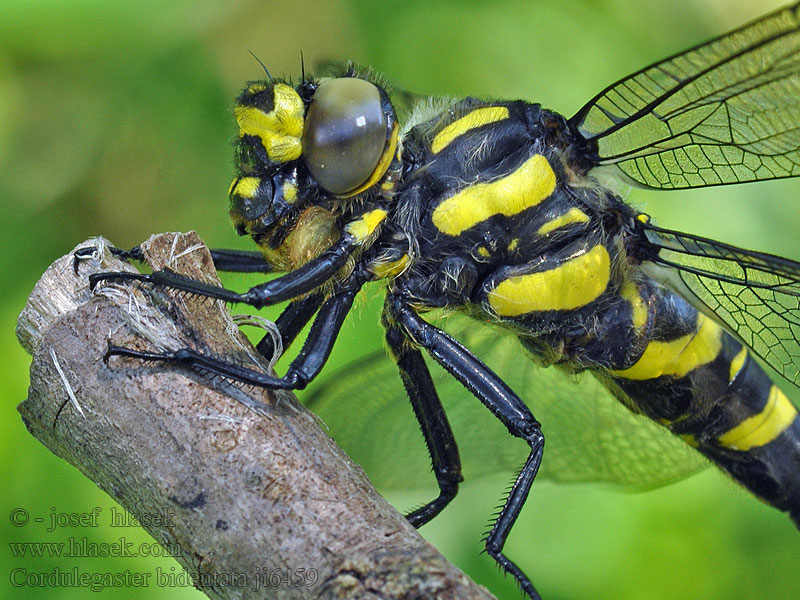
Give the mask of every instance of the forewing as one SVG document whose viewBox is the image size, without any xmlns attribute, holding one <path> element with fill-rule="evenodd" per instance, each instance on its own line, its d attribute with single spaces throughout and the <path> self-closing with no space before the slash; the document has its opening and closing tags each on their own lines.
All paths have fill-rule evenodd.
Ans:
<svg viewBox="0 0 800 600">
<path fill-rule="evenodd" d="M 554 368 L 537 368 L 524 353 L 517 338 L 459 316 L 451 316 L 441 325 L 496 371 L 524 399 L 542 425 L 546 440 L 545 456 L 539 477 L 562 482 L 605 482 L 631 489 L 644 489 L 664 485 L 693 473 L 706 464 L 705 460 L 659 426 L 626 410 L 589 374 L 573 379 Z M 430 459 L 395 365 L 383 353 L 371 355 L 335 374 L 306 401 L 330 428 L 333 437 L 365 470 L 379 489 L 417 488 L 432 484 Z M 429 360 L 429 366 L 459 446 L 466 480 L 520 470 L 528 451 L 524 443 L 510 436 L 504 426 L 454 379 Z"/>
<path fill-rule="evenodd" d="M 800 263 L 774 255 L 746 250 L 712 240 L 645 224 L 644 230 L 648 240 L 655 247 L 654 262 L 676 269 L 684 285 L 728 326 L 735 334 L 769 365 L 795 386 L 800 384 Z"/>
<path fill-rule="evenodd" d="M 638 184 L 656 189 L 680 189 L 800 176 L 800 4 L 773 13 L 730 33 L 646 68 L 608 87 L 581 109 L 570 121 L 586 139 L 598 143 L 597 165 L 613 164 Z"/>
</svg>

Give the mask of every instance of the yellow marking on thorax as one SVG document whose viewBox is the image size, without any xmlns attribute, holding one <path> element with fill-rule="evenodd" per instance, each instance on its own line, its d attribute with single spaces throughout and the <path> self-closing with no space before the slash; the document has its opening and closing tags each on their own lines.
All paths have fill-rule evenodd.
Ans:
<svg viewBox="0 0 800 600">
<path fill-rule="evenodd" d="M 718 355 L 722 346 L 722 329 L 713 321 L 698 312 L 696 331 L 671 341 L 650 341 L 637 363 L 626 369 L 608 371 L 612 376 L 632 380 L 647 380 L 665 376 L 683 377 L 691 371 L 714 360 Z"/>
<path fill-rule="evenodd" d="M 511 240 L 511 241 L 508 245 L 507 249 L 510 253 L 511 252 L 515 251 L 519 245 L 520 240 L 519 238 L 515 238 Z"/>
<path fill-rule="evenodd" d="M 387 278 L 391 278 L 397 276 L 405 270 L 410 262 L 410 258 L 408 254 L 403 254 L 399 259 L 389 262 L 376 264 L 370 267 L 371 272 L 380 279 Z"/>
<path fill-rule="evenodd" d="M 797 411 L 783 392 L 776 386 L 772 384 L 766 405 L 761 412 L 748 418 L 718 438 L 718 442 L 726 448 L 741 451 L 745 451 L 768 444 L 774 440 L 789 427 L 797 416 Z"/>
<path fill-rule="evenodd" d="M 589 217 L 582 211 L 576 207 L 572 207 L 564 214 L 551 220 L 540 227 L 537 232 L 539 235 L 544 236 L 551 232 L 564 226 L 576 223 L 581 223 L 589 221 Z"/>
<path fill-rule="evenodd" d="M 266 113 L 254 107 L 240 105 L 235 107 L 234 114 L 239 126 L 239 136 L 250 135 L 260 138 L 271 161 L 280 163 L 294 160 L 300 157 L 302 150 L 302 138 L 305 108 L 301 99 L 295 90 L 286 84 L 276 84 L 273 89 L 274 99 L 274 109 Z"/>
<path fill-rule="evenodd" d="M 381 209 L 375 209 L 365 213 L 358 219 L 349 223 L 345 227 L 345 231 L 354 237 L 358 243 L 362 243 L 366 239 L 374 232 L 377 227 L 386 217 L 388 211 Z"/>
<path fill-rule="evenodd" d="M 586 305 L 601 295 L 607 287 L 610 275 L 610 257 L 605 247 L 598 244 L 587 252 L 569 260 L 554 269 L 512 277 L 499 283 L 488 295 L 489 304 L 498 316 L 516 316 L 537 311 L 570 310 Z"/>
<path fill-rule="evenodd" d="M 242 177 L 233 181 L 230 192 L 238 195 L 244 198 L 254 198 L 256 195 L 260 185 L 261 179 L 257 177 Z"/>
<path fill-rule="evenodd" d="M 507 107 L 499 106 L 490 106 L 476 109 L 445 127 L 433 138 L 431 145 L 431 149 L 434 154 L 438 153 L 455 139 L 470 130 L 484 125 L 509 118 L 509 112 Z"/>
<path fill-rule="evenodd" d="M 538 204 L 552 193 L 556 185 L 556 177 L 546 158 L 542 155 L 536 154 L 507 176 L 488 183 L 478 183 L 464 189 L 441 202 L 433 211 L 432 218 L 434 225 L 442 232 L 448 235 L 457 236 L 465 230 L 495 215 L 512 216 Z"/>
<path fill-rule="evenodd" d="M 626 281 L 620 289 L 621 296 L 631 304 L 632 314 L 632 324 L 635 329 L 640 329 L 647 323 L 648 311 L 648 307 L 639 293 L 637 286 L 631 281 Z"/>
<path fill-rule="evenodd" d="M 729 377 L 729 382 L 732 382 L 741 369 L 744 363 L 747 356 L 747 349 L 743 346 L 742 348 L 733 359 L 730 364 Z"/>
</svg>

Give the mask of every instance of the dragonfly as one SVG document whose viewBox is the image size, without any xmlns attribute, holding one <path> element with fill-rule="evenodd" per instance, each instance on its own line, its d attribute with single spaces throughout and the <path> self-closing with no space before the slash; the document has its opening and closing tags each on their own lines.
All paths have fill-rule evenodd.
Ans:
<svg viewBox="0 0 800 600">
<path fill-rule="evenodd" d="M 355 447 L 383 433 L 374 423 L 391 422 L 398 395 L 409 399 L 432 464 L 439 495 L 406 516 L 416 528 L 430 521 L 453 500 L 463 479 L 459 448 L 449 418 L 471 422 L 485 472 L 515 463 L 518 474 L 486 538 L 486 551 L 534 600 L 541 597 L 528 576 L 502 549 L 537 476 L 564 481 L 602 480 L 635 487 L 663 486 L 709 461 L 800 526 L 800 422 L 796 408 L 758 360 L 792 386 L 800 385 L 800 262 L 657 226 L 596 176 L 611 168 L 630 184 L 660 190 L 679 190 L 800 176 L 800 3 L 633 73 L 601 91 L 570 118 L 525 100 L 432 99 L 396 91 L 371 71 L 347 63 L 322 76 L 301 75 L 299 82 L 271 77 L 248 83 L 235 103 L 237 172 L 229 191 L 230 215 L 238 234 L 251 237 L 258 251 L 213 250 L 218 270 L 284 274 L 241 293 L 162 270 L 151 273 L 105 272 L 90 275 L 90 283 L 132 280 L 259 308 L 289 302 L 275 323 L 285 349 L 309 322 L 311 331 L 282 377 L 190 348 L 135 350 L 110 343 L 105 355 L 162 362 L 268 388 L 301 390 L 321 372 L 356 297 L 366 285 L 382 285 L 386 291 L 381 321 L 390 362 L 371 355 L 310 396 L 309 405 L 350 434 Z M 272 335 L 256 347 L 267 358 L 276 352 Z M 499 448 L 497 430 L 517 438 L 519 444 Z M 434 379 L 423 352 L 442 369 Z"/>
</svg>

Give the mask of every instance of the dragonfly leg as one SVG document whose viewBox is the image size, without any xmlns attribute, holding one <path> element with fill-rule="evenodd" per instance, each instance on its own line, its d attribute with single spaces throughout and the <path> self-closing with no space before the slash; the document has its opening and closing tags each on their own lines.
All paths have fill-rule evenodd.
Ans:
<svg viewBox="0 0 800 600">
<path fill-rule="evenodd" d="M 231 249 L 212 249 L 210 251 L 215 267 L 218 271 L 247 273 L 251 272 L 268 273 L 273 271 L 273 266 L 265 259 L 263 254 L 259 251 L 229 250 Z"/>
<path fill-rule="evenodd" d="M 526 405 L 501 379 L 467 349 L 447 334 L 423 320 L 403 298 L 395 296 L 386 300 L 392 317 L 415 344 L 423 348 L 441 365 L 473 394 L 498 418 L 505 424 L 511 434 L 524 440 L 530 445 L 531 451 L 506 500 L 485 542 L 486 552 L 495 559 L 504 571 L 512 574 L 526 593 L 535 600 L 540 600 L 540 596 L 529 579 L 518 566 L 503 554 L 502 549 L 528 495 L 542 458 L 544 441 L 540 425 Z"/>
<path fill-rule="evenodd" d="M 128 250 L 126 250 L 111 246 L 107 247 L 109 252 L 116 257 L 123 260 L 133 260 L 142 261 L 144 257 L 140 247 L 136 246 Z M 73 254 L 73 271 L 77 276 L 81 262 L 94 256 L 98 251 L 98 246 L 86 246 L 75 250 Z"/>
<path fill-rule="evenodd" d="M 325 296 L 321 293 L 315 293 L 294 300 L 285 308 L 275 323 L 281 338 L 281 347 L 284 352 L 293 342 L 297 336 L 321 306 Z M 272 336 L 268 333 L 261 339 L 256 348 L 261 355 L 270 360 L 275 352 L 275 344 Z"/>
<path fill-rule="evenodd" d="M 459 454 L 455 439 L 428 369 L 419 350 L 412 345 L 402 329 L 392 324 L 390 315 L 384 312 L 383 323 L 386 328 L 386 338 L 390 353 L 399 368 L 401 377 L 424 437 L 431 459 L 436 480 L 440 491 L 438 497 L 405 516 L 414 527 L 418 528 L 430 521 L 444 509 L 457 494 L 459 484 L 463 479 Z"/>
<path fill-rule="evenodd" d="M 268 273 L 273 271 L 272 265 L 266 260 L 261 252 L 257 251 L 232 250 L 227 249 L 209 250 L 215 266 L 218 271 L 235 272 L 251 272 Z M 112 247 L 107 248 L 111 254 L 123 260 L 129 260 L 144 261 L 144 255 L 140 246 L 135 246 L 128 250 Z M 73 268 L 76 275 L 81 261 L 93 255 L 97 250 L 96 246 L 78 248 L 73 255 Z"/>
<path fill-rule="evenodd" d="M 282 377 L 273 376 L 186 348 L 167 352 L 144 352 L 123 347 L 110 345 L 105 354 L 105 360 L 112 356 L 122 356 L 149 361 L 163 362 L 180 365 L 203 372 L 210 372 L 243 383 L 262 387 L 278 389 L 303 389 L 321 370 L 329 356 L 345 317 L 351 308 L 362 282 L 359 280 L 350 285 L 341 284 L 321 306 L 301 351 L 288 368 L 286 375 Z M 352 277 L 347 283 L 356 278 Z"/>
<path fill-rule="evenodd" d="M 91 274 L 89 280 L 92 288 L 101 281 L 110 280 L 137 280 L 234 303 L 244 303 L 258 308 L 292 299 L 312 291 L 333 277 L 345 264 L 357 244 L 351 236 L 344 236 L 339 242 L 323 253 L 297 269 L 277 278 L 254 287 L 244 293 L 238 293 L 222 287 L 184 277 L 168 269 L 158 270 L 148 274 L 125 272 L 106 272 Z"/>
</svg>

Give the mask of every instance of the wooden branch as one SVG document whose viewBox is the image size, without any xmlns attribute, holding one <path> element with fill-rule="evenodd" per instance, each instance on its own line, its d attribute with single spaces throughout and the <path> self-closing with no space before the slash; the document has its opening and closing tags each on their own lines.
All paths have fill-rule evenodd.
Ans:
<svg viewBox="0 0 800 600">
<path fill-rule="evenodd" d="M 102 357 L 108 343 L 146 350 L 163 350 L 189 346 L 257 368 L 268 368 L 236 326 L 222 303 L 137 284 L 100 284 L 93 294 L 87 287 L 89 272 L 134 269 L 110 255 L 105 240 L 93 239 L 77 247 L 98 247 L 98 252 L 79 261 L 76 275 L 71 253 L 52 265 L 35 287 L 18 322 L 18 338 L 33 357 L 29 397 L 17 408 L 30 432 L 52 451 L 74 465 L 133 514 L 158 516 L 145 527 L 154 538 L 173 552 L 201 590 L 211 598 L 492 598 L 451 565 L 374 490 L 363 473 L 326 435 L 315 418 L 291 394 L 235 385 L 180 368 L 113 357 L 105 364 Z M 195 278 L 218 283 L 209 252 L 194 233 L 156 235 L 143 246 L 150 268 L 167 267 Z"/>
</svg>

